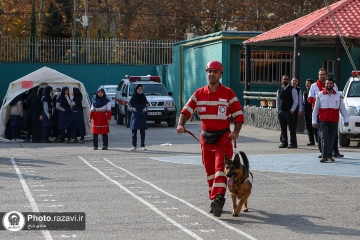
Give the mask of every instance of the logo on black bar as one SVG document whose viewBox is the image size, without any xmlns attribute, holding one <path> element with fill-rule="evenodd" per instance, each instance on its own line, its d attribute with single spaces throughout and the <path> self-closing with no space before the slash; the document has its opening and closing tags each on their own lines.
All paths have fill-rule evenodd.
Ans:
<svg viewBox="0 0 360 240">
<path fill-rule="evenodd" d="M 0 223 L 0 230 L 18 231 L 23 230 L 85 230 L 85 212 L 24 212 L 20 213 L 20 212 L 13 211 L 11 212 L 0 212 L 0 219 L 2 219 L 2 226 Z"/>
<path fill-rule="evenodd" d="M 25 218 L 23 214 L 19 212 L 13 211 L 11 212 L 9 212 L 4 215 L 3 214 L 2 222 L 3 226 L 6 230 L 13 231 L 18 231 L 22 230 L 25 225 Z"/>
</svg>

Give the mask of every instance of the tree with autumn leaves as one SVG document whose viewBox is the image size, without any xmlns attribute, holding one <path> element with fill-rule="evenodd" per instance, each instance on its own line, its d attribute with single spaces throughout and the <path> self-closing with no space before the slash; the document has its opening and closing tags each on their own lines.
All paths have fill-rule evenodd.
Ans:
<svg viewBox="0 0 360 240">
<path fill-rule="evenodd" d="M 219 31 L 266 31 L 325 7 L 324 0 L 88 0 L 89 8 L 89 29 L 91 38 L 111 38 L 160 40 L 182 40 L 189 36 L 200 36 Z M 0 2 L 0 30 L 3 36 L 20 37 L 28 36 L 66 38 L 75 37 L 85 37 L 85 29 L 74 21 L 84 16 L 84 0 L 8 0 Z M 329 5 L 338 0 L 326 0 Z"/>
</svg>

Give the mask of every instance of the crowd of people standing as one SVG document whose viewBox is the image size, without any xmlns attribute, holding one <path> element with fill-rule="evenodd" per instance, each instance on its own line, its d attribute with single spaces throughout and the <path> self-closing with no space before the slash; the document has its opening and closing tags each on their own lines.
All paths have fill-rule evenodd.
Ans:
<svg viewBox="0 0 360 240">
<path fill-rule="evenodd" d="M 45 86 L 36 86 L 27 92 L 19 95 L 14 98 L 9 105 L 11 114 L 9 124 L 10 133 L 6 136 L 13 141 L 23 141 L 20 136 L 21 129 L 26 129 L 25 142 L 44 143 L 48 143 L 52 142 L 61 143 L 65 142 L 66 137 L 68 143 L 85 143 L 84 137 L 85 133 L 85 127 L 82 102 L 83 97 L 79 88 L 74 86 L 71 98 L 68 87 L 58 88 L 54 91 L 52 86 L 49 85 Z M 80 136 L 80 141 L 77 140 Z"/>
<path fill-rule="evenodd" d="M 281 130 L 279 148 L 297 148 L 296 132 L 298 117 L 304 114 L 305 123 L 309 140 L 307 145 L 313 145 L 317 142 L 320 153 L 319 158 L 321 158 L 320 162 L 336 162 L 332 157 L 339 158 L 345 156 L 340 153 L 338 147 L 338 135 L 337 131 L 339 116 L 339 112 L 342 114 L 345 124 L 347 124 L 347 114 L 337 87 L 333 79 L 329 78 L 326 69 L 320 68 L 318 72 L 319 79 L 315 82 L 312 78 L 307 79 L 305 84 L 306 89 L 303 93 L 298 84 L 300 80 L 296 77 L 292 78 L 291 83 L 288 75 L 282 75 L 282 84 L 277 93 L 276 108 Z M 288 141 L 288 136 L 287 129 L 289 129 L 290 135 L 290 141 Z"/>
<path fill-rule="evenodd" d="M 70 88 L 66 86 L 54 89 L 48 85 L 44 87 L 36 86 L 27 92 L 19 95 L 13 99 L 9 105 L 11 114 L 10 119 L 8 123 L 6 136 L 13 141 L 21 141 L 39 143 L 49 143 L 53 142 L 58 143 L 85 143 L 85 127 L 83 107 L 83 97 L 80 89 L 76 87 L 72 87 L 72 94 L 70 94 Z M 88 118 L 89 122 L 92 126 L 93 140 L 94 151 L 98 149 L 99 136 L 101 136 L 102 142 L 102 150 L 108 150 L 108 143 L 109 123 L 112 117 L 111 104 L 103 88 L 99 88 L 91 105 L 90 112 Z M 137 140 L 137 130 L 140 130 L 141 140 L 141 149 L 146 151 L 145 144 L 145 130 L 147 129 L 146 118 L 146 113 L 149 106 L 145 96 L 142 91 L 142 84 L 137 84 L 135 92 L 130 101 L 129 109 L 132 113 L 130 130 L 132 130 L 132 146 L 131 151 L 136 150 Z M 26 135 L 25 140 L 21 139 L 20 134 L 22 129 L 26 129 Z"/>
</svg>

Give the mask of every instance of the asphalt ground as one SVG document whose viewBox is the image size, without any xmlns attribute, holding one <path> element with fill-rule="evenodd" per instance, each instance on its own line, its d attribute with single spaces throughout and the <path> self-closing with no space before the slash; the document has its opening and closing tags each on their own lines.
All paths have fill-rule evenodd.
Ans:
<svg viewBox="0 0 360 240">
<path fill-rule="evenodd" d="M 109 137 L 109 150 L 93 150 L 90 139 L 85 144 L 31 143 L 18 142 L 12 143 L 0 143 L 0 212 L 86 212 L 86 231 L 67 230 L 24 230 L 13 232 L 6 230 L 0 231 L 0 239 L 200 239 L 360 239 L 360 149 L 354 141 L 350 146 L 339 151 L 346 156 L 333 163 L 319 163 L 317 146 L 307 146 L 307 135 L 298 133 L 298 149 L 278 149 L 279 132 L 243 126 L 237 145 L 237 151 L 242 150 L 247 154 L 254 177 L 253 190 L 249 200 L 249 212 L 245 213 L 241 212 L 238 217 L 231 216 L 231 200 L 228 193 L 223 213 L 219 219 L 208 213 L 209 203 L 205 173 L 201 161 L 200 144 L 188 134 L 179 135 L 164 123 L 157 125 L 149 122 L 149 129 L 146 133 L 146 146 L 148 150 L 131 152 L 131 131 L 123 125 L 116 125 L 112 119 Z M 200 121 L 188 123 L 186 128 L 198 136 L 200 128 Z"/>
</svg>

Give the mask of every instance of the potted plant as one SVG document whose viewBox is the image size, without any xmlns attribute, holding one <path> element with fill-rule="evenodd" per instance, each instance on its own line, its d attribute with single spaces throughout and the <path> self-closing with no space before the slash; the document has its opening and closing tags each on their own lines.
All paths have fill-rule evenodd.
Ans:
<svg viewBox="0 0 360 240">
<path fill-rule="evenodd" d="M 269 99 L 267 104 L 269 108 L 270 107 L 276 107 L 276 100 L 273 100 Z"/>
<path fill-rule="evenodd" d="M 268 100 L 260 99 L 260 106 L 263 107 L 268 107 Z"/>
</svg>

